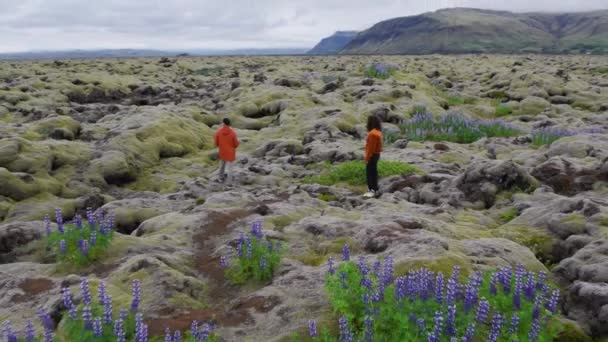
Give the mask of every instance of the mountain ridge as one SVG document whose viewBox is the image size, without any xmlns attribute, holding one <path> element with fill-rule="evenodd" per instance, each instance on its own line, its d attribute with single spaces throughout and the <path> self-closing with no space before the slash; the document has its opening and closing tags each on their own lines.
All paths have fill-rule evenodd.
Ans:
<svg viewBox="0 0 608 342">
<path fill-rule="evenodd" d="M 343 54 L 421 54 L 444 53 L 594 53 L 604 54 L 608 53 L 608 10 L 584 12 L 536 12 L 520 13 L 470 8 L 453 8 L 424 13 L 419 15 L 393 18 L 379 22 L 355 35 L 338 53 Z"/>
</svg>

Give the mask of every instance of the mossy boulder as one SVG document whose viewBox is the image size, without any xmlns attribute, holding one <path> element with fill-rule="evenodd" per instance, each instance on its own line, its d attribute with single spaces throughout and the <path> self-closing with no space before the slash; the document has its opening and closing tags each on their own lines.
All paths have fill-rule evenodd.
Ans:
<svg viewBox="0 0 608 342">
<path fill-rule="evenodd" d="M 34 139 L 36 135 L 40 138 L 44 138 L 47 137 L 60 140 L 74 140 L 78 135 L 81 129 L 80 123 L 72 118 L 67 116 L 54 116 L 38 121 L 30 128 L 29 132 Z"/>
<path fill-rule="evenodd" d="M 0 166 L 5 166 L 16 159 L 18 155 L 20 147 L 18 142 L 14 140 L 10 139 L 2 139 L 0 142 Z"/>
<path fill-rule="evenodd" d="M 49 147 L 45 143 L 39 142 L 33 142 L 18 138 L 14 140 L 20 145 L 19 152 L 16 158 L 4 166 L 11 171 L 16 172 L 24 172 L 34 174 L 41 172 L 45 173 L 52 171 L 52 163 L 53 155 Z"/>
<path fill-rule="evenodd" d="M 100 158 L 93 160 L 90 167 L 90 171 L 92 175 L 100 175 L 107 184 L 123 184 L 131 182 L 135 180 L 137 175 L 137 168 L 127 157 L 122 151 L 107 151 Z"/>
<path fill-rule="evenodd" d="M 551 104 L 546 100 L 542 98 L 534 96 L 527 96 L 520 104 L 520 110 L 521 114 L 530 115 L 536 115 L 542 113 L 546 109 L 551 107 Z"/>
<path fill-rule="evenodd" d="M 33 177 L 27 174 L 19 173 L 13 173 L 5 168 L 0 167 L 0 195 L 5 196 L 17 201 L 20 201 L 33 196 L 41 191 L 41 190 Z"/>
<path fill-rule="evenodd" d="M 557 235 L 560 239 L 565 239 L 572 235 L 577 235 L 586 233 L 586 226 L 587 220 L 583 215 L 577 214 L 554 214 L 551 218 L 548 223 L 548 227 L 551 232 Z"/>
<path fill-rule="evenodd" d="M 40 194 L 22 201 L 16 202 L 9 212 L 6 218 L 7 221 L 26 221 L 43 220 L 45 215 L 53 216 L 56 208 L 60 208 L 66 220 L 70 219 L 75 215 L 76 209 L 76 199 L 66 199 L 60 198 L 48 193 L 40 193 Z"/>
</svg>

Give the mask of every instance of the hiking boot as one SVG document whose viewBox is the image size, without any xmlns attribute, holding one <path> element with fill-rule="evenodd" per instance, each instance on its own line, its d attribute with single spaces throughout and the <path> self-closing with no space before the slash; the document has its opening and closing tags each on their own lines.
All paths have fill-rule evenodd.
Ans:
<svg viewBox="0 0 608 342">
<path fill-rule="evenodd" d="M 365 198 L 373 198 L 375 196 L 375 192 L 372 190 L 370 190 L 362 196 Z"/>
</svg>

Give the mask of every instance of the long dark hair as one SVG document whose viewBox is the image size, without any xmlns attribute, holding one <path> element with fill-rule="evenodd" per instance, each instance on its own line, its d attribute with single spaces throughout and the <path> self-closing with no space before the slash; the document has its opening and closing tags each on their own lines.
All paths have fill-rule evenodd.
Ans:
<svg viewBox="0 0 608 342">
<path fill-rule="evenodd" d="M 382 125 L 381 121 L 377 115 L 370 115 L 368 116 L 367 125 L 367 130 L 370 131 L 374 129 L 377 129 L 378 131 L 382 131 Z"/>
</svg>

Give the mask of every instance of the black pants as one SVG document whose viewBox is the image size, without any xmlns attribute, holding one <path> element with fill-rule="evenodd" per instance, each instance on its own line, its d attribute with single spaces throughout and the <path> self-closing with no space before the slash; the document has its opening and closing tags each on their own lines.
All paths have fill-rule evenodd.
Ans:
<svg viewBox="0 0 608 342">
<path fill-rule="evenodd" d="M 367 163 L 366 167 L 367 181 L 368 189 L 370 190 L 379 191 L 378 180 L 378 162 L 380 158 L 380 154 L 374 154 Z"/>
</svg>

